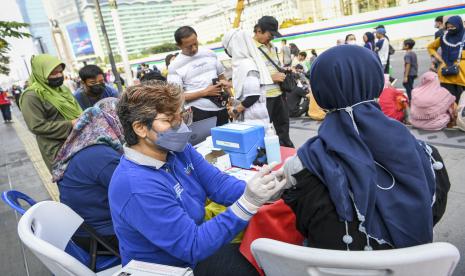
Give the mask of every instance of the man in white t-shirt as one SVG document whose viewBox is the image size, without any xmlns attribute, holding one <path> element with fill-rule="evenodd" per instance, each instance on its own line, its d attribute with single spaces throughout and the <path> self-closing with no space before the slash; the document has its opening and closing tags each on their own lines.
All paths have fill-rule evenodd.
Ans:
<svg viewBox="0 0 465 276">
<path fill-rule="evenodd" d="M 193 114 L 193 121 L 197 121 L 212 117 L 217 117 L 217 125 L 219 126 L 229 122 L 229 117 L 227 112 L 226 105 L 229 95 L 230 83 L 224 78 L 224 68 L 213 51 L 206 49 L 199 49 L 198 44 L 197 35 L 194 29 L 188 26 L 184 26 L 177 29 L 174 35 L 176 43 L 181 50 L 181 52 L 169 66 L 168 71 L 167 81 L 182 86 L 184 93 L 186 103 L 186 107 L 191 107 Z"/>
<path fill-rule="evenodd" d="M 382 64 L 385 73 L 389 75 L 389 41 L 386 37 L 386 30 L 383 28 L 380 28 L 376 29 L 376 36 L 378 40 L 375 45 L 375 51 L 378 55 Z"/>
</svg>

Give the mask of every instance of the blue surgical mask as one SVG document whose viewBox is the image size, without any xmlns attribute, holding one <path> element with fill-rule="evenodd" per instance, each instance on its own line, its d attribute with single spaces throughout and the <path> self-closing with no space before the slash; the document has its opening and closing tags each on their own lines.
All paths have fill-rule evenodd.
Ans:
<svg viewBox="0 0 465 276">
<path fill-rule="evenodd" d="M 163 132 L 157 133 L 157 139 L 153 143 L 158 146 L 169 151 L 180 152 L 184 151 L 192 134 L 192 132 L 183 121 L 180 126 L 175 128 L 171 128 Z"/>
</svg>

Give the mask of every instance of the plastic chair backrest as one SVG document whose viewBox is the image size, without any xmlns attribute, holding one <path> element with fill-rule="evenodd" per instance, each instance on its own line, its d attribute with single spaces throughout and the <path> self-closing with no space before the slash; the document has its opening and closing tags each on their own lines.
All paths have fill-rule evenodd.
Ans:
<svg viewBox="0 0 465 276">
<path fill-rule="evenodd" d="M 26 210 L 23 207 L 19 201 L 20 200 L 22 200 L 26 202 L 31 206 L 35 204 L 37 202 L 28 196 L 18 191 L 14 190 L 8 190 L 10 191 L 5 191 L 2 193 L 2 197 L 3 201 L 16 211 L 22 215 L 24 214 Z"/>
<path fill-rule="evenodd" d="M 42 201 L 30 207 L 21 218 L 18 224 L 18 233 L 21 240 L 42 262 L 54 275 L 94 276 L 96 274 L 76 259 L 64 251 L 70 239 L 74 233 L 82 223 L 83 219 L 67 206 L 61 203 L 52 201 Z"/>
<path fill-rule="evenodd" d="M 267 276 L 275 276 L 279 275 L 286 276 L 292 275 L 329 276 L 339 275 L 376 276 L 386 275 L 407 276 L 413 275 L 432 276 L 441 276 L 452 275 L 460 256 L 458 249 L 451 244 L 442 242 L 434 243 L 399 249 L 372 251 L 353 251 L 331 250 L 303 247 L 269 239 L 256 239 L 250 247 L 257 262 Z"/>
</svg>

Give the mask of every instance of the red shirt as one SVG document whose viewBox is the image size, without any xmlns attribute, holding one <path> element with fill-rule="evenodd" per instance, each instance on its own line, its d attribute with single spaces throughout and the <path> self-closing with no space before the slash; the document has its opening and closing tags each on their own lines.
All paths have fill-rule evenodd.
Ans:
<svg viewBox="0 0 465 276">
<path fill-rule="evenodd" d="M 4 92 L 0 92 L 0 105 L 10 105 L 11 103 L 9 99 L 8 100 L 8 95 L 6 91 L 2 91 Z"/>
<path fill-rule="evenodd" d="M 404 93 L 392 87 L 388 87 L 383 90 L 379 98 L 379 103 L 384 114 L 389 117 L 402 122 L 405 116 L 404 109 L 408 107 L 408 98 L 404 94 Z"/>
</svg>

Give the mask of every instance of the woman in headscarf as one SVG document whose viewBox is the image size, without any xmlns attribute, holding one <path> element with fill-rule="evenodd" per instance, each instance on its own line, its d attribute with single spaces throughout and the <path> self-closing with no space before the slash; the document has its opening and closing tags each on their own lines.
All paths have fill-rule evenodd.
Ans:
<svg viewBox="0 0 465 276">
<path fill-rule="evenodd" d="M 404 125 L 385 116 L 375 100 L 379 95 L 384 85 L 383 68 L 375 53 L 362 47 L 343 45 L 328 50 L 319 56 L 313 65 L 310 83 L 313 93 L 318 104 L 329 112 L 319 129 L 318 135 L 310 139 L 298 150 L 297 155 L 286 162 L 284 171 L 289 187 L 294 187 L 286 191 L 283 197 L 296 214 L 298 230 L 307 237 L 309 246 L 320 248 L 346 250 L 364 250 L 398 248 L 433 242 L 433 225 L 443 213 L 443 209 L 434 210 L 436 205 L 445 206 L 444 195 L 448 189 L 437 191 L 432 163 L 437 170 L 444 166 L 438 162 L 434 162 L 431 156 L 432 149 L 423 142 L 416 140 Z"/>
<path fill-rule="evenodd" d="M 65 64 L 55 57 L 47 54 L 41 54 L 31 58 L 32 73 L 29 79 L 29 86 L 22 94 L 20 100 L 21 111 L 27 126 L 32 133 L 36 135 L 36 139 L 43 159 L 48 169 L 51 171 L 53 161 L 57 153 L 65 141 L 71 131 L 74 124 L 82 111 L 78 103 L 73 96 L 70 90 L 63 84 L 64 80 L 63 72 L 65 68 Z"/>
<path fill-rule="evenodd" d="M 273 83 L 269 73 L 251 36 L 242 30 L 235 29 L 226 33 L 223 39 L 223 46 L 226 52 L 232 59 L 232 79 L 236 104 L 228 108 L 231 117 L 251 124 L 262 125 L 267 129 L 270 121 L 266 105 L 266 93 L 264 85 Z"/>
<path fill-rule="evenodd" d="M 370 50 L 374 51 L 375 47 L 375 37 L 373 33 L 371 32 L 366 32 L 363 37 L 363 41 L 365 42 L 364 47 Z"/>
<path fill-rule="evenodd" d="M 456 104 L 458 102 L 465 86 L 465 55 L 463 46 L 465 38 L 465 30 L 464 25 L 460 16 L 452 16 L 447 19 L 445 26 L 446 31 L 443 35 L 428 45 L 427 49 L 430 55 L 440 62 L 438 70 L 439 81 L 443 87 L 447 89 L 450 93 L 456 97 Z M 447 75 L 443 75 L 442 70 L 455 64 L 459 64 L 458 74 Z M 437 52 L 438 48 L 441 48 L 441 55 Z"/>
<path fill-rule="evenodd" d="M 82 217 L 86 223 L 92 227 L 104 238 L 117 249 L 118 243 L 113 227 L 108 200 L 108 187 L 114 171 L 118 164 L 123 151 L 124 138 L 121 124 L 116 113 L 117 98 L 108 97 L 98 102 L 94 106 L 87 109 L 79 118 L 73 130 L 57 155 L 52 170 L 53 181 L 57 182 L 60 193 L 60 201 L 67 205 Z M 87 232 L 78 230 L 72 239 L 88 252 L 90 245 L 90 238 Z"/>
<path fill-rule="evenodd" d="M 426 72 L 421 77 L 421 83 L 419 86 L 412 90 L 410 121 L 413 126 L 420 129 L 429 130 L 440 130 L 446 127 L 451 121 L 455 123 L 455 97 L 449 93 L 449 91 L 441 86 L 437 74 L 433 72 Z"/>
</svg>

